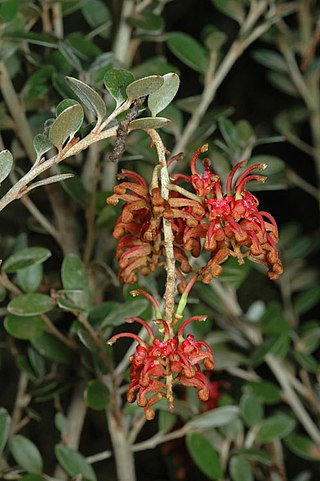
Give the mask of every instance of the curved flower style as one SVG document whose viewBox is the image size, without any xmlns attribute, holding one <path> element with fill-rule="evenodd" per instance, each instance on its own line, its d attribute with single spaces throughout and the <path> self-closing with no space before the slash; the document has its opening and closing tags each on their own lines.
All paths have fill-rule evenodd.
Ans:
<svg viewBox="0 0 320 481">
<path fill-rule="evenodd" d="M 169 325 L 164 319 L 155 319 L 155 323 L 163 325 L 163 339 L 156 337 L 149 324 L 137 317 L 127 318 L 127 322 L 138 322 L 146 328 L 149 336 L 147 343 L 135 334 L 128 332 L 118 334 L 112 337 L 107 343 L 111 345 L 120 338 L 125 337 L 132 338 L 138 342 L 135 353 L 129 359 L 131 364 L 130 369 L 130 382 L 127 394 L 127 400 L 131 403 L 137 399 L 138 405 L 144 408 L 146 419 L 151 420 L 156 416 L 152 406 L 163 398 L 167 398 L 171 409 L 173 408 L 172 386 L 176 384 L 195 387 L 198 391 L 199 400 L 205 401 L 209 399 L 210 388 L 206 377 L 201 371 L 199 362 L 203 362 L 205 368 L 211 370 L 214 366 L 213 356 L 209 345 L 204 341 L 196 341 L 193 335 L 189 334 L 184 338 L 183 331 L 187 324 L 195 320 L 204 321 L 207 316 L 193 316 L 181 324 L 177 335 L 173 335 Z"/>
</svg>

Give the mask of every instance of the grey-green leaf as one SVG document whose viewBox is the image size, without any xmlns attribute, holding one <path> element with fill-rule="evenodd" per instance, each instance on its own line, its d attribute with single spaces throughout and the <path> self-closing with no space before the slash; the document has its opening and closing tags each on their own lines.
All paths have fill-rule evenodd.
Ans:
<svg viewBox="0 0 320 481">
<path fill-rule="evenodd" d="M 52 335 L 44 331 L 41 335 L 31 340 L 33 346 L 41 355 L 50 360 L 64 364 L 69 364 L 72 360 L 72 350 L 70 349 L 58 339 Z"/>
<path fill-rule="evenodd" d="M 246 425 L 249 427 L 253 427 L 262 419 L 263 415 L 263 406 L 259 398 L 252 393 L 247 393 L 249 394 L 245 394 L 241 397 L 240 404 L 240 410 Z"/>
<path fill-rule="evenodd" d="M 3 270 L 7 273 L 14 273 L 21 269 L 25 268 L 32 265 L 36 265 L 42 263 L 51 256 L 51 252 L 48 249 L 40 247 L 29 247 L 21 250 L 10 256 L 3 264 Z"/>
<path fill-rule="evenodd" d="M 126 91 L 127 96 L 131 99 L 135 99 L 146 96 L 151 94 L 157 90 L 163 85 L 164 81 L 163 77 L 159 75 L 152 75 L 147 77 L 142 78 L 131 83 L 127 86 Z"/>
<path fill-rule="evenodd" d="M 216 8 L 226 15 L 235 20 L 240 24 L 244 21 L 245 15 L 245 11 L 244 7 L 240 1 L 238 0 L 212 0 L 212 2 Z"/>
<path fill-rule="evenodd" d="M 104 78 L 104 83 L 107 89 L 111 95 L 116 101 L 117 107 L 123 103 L 127 99 L 126 89 L 133 81 L 134 83 L 135 78 L 132 73 L 124 69 L 118 68 L 111 68 L 105 73 Z"/>
<path fill-rule="evenodd" d="M 4 408 L 0 408 L 0 456 L 6 444 L 8 438 L 10 425 L 11 421 L 11 418 L 8 412 Z"/>
<path fill-rule="evenodd" d="M 29 294 L 21 295 L 13 299 L 8 305 L 8 309 L 9 313 L 19 316 L 33 316 L 43 314 L 50 311 L 54 308 L 55 304 L 52 299 L 48 296 L 44 294 L 35 293 Z"/>
<path fill-rule="evenodd" d="M 64 99 L 57 105 L 56 110 L 56 115 L 59 116 L 63 111 L 69 107 L 76 105 L 79 105 L 79 102 L 73 99 Z"/>
<path fill-rule="evenodd" d="M 130 123 L 129 130 L 146 129 L 155 129 L 160 128 L 170 123 L 170 120 L 166 118 L 160 117 L 143 117 L 145 118 L 136 119 L 131 122 Z"/>
<path fill-rule="evenodd" d="M 164 82 L 162 86 L 158 90 L 148 96 L 148 106 L 151 112 L 153 117 L 154 117 L 168 106 L 175 96 L 179 88 L 180 82 L 179 76 L 175 73 L 168 73 L 163 76 Z"/>
<path fill-rule="evenodd" d="M 295 420 L 288 416 L 282 413 L 272 416 L 265 420 L 261 423 L 259 431 L 256 438 L 258 442 L 263 443 L 267 443 L 272 441 L 277 438 L 277 439 L 282 438 L 286 436 L 291 433 L 295 426 Z"/>
<path fill-rule="evenodd" d="M 88 281 L 86 272 L 84 264 L 78 256 L 74 254 L 68 254 L 64 259 L 62 265 L 61 272 L 62 282 L 64 289 L 86 289 L 88 286 Z"/>
<path fill-rule="evenodd" d="M 186 442 L 188 450 L 192 458 L 195 463 L 199 468 L 209 479 L 214 480 L 219 480 L 221 477 L 222 469 L 218 453 L 215 450 L 207 438 L 206 438 L 200 433 L 189 433 L 186 438 Z"/>
<path fill-rule="evenodd" d="M 236 406 L 223 406 L 225 407 L 220 407 L 200 415 L 196 416 L 190 421 L 187 424 L 188 427 L 196 429 L 208 429 L 222 426 L 227 424 L 231 422 L 238 417 L 239 413 L 239 408 Z"/>
<path fill-rule="evenodd" d="M 82 106 L 78 104 L 69 107 L 61 112 L 52 125 L 49 132 L 49 138 L 52 144 L 57 147 L 59 151 L 62 149 L 63 145 L 68 138 L 73 138 L 75 133 L 78 131 L 82 124 L 84 118 L 84 114 Z"/>
<path fill-rule="evenodd" d="M 98 93 L 94 90 L 88 85 L 81 81 L 72 77 L 66 77 L 66 81 L 70 87 L 73 91 L 87 108 L 97 115 L 99 125 L 102 121 L 102 120 L 106 114 L 106 107 L 105 103 Z"/>
<path fill-rule="evenodd" d="M 17 316 L 12 314 L 8 314 L 5 318 L 4 322 L 4 326 L 7 332 L 14 337 L 18 339 L 25 340 L 29 340 L 37 337 L 41 335 L 45 327 L 44 323 L 40 317 L 36 316 L 31 316 L 27 317 Z"/>
<path fill-rule="evenodd" d="M 23 469 L 29 473 L 39 474 L 42 472 L 43 464 L 41 455 L 38 449 L 34 443 L 24 436 L 20 435 L 17 435 L 12 437 L 9 443 L 10 450 L 12 455 L 19 466 Z"/>
<path fill-rule="evenodd" d="M 240 456 L 233 456 L 230 461 L 229 466 L 232 481 L 253 481 L 254 478 L 253 475 L 252 469 L 250 464 L 244 457 Z"/>
<path fill-rule="evenodd" d="M 73 450 L 62 444 L 55 445 L 55 453 L 58 460 L 60 464 L 63 468 L 70 476 L 74 477 L 81 474 L 84 480 L 92 481 L 96 481 L 96 476 L 94 471 L 92 467 L 79 452 Z"/>
<path fill-rule="evenodd" d="M 0 183 L 8 177 L 12 168 L 13 162 L 13 158 L 11 152 L 8 150 L 4 150 L 0 152 Z"/>
<path fill-rule="evenodd" d="M 35 136 L 33 140 L 33 145 L 35 150 L 37 154 L 37 158 L 41 158 L 43 154 L 47 152 L 52 148 L 52 144 L 47 135 L 43 133 L 42 134 L 40 133 Z"/>
<path fill-rule="evenodd" d="M 41 186 L 47 185 L 58 182 L 62 182 L 63 181 L 74 177 L 74 174 L 70 173 L 66 173 L 68 174 L 58 174 L 39 181 L 33 183 L 28 186 L 28 193 L 32 190 Z"/>
<path fill-rule="evenodd" d="M 101 410 L 105 409 L 109 401 L 110 395 L 108 388 L 101 381 L 95 380 L 90 380 L 87 386 L 84 394 L 85 400 L 89 407 L 94 410 Z"/>
<path fill-rule="evenodd" d="M 191 36 L 181 32 L 173 32 L 168 35 L 167 42 L 169 48 L 174 55 L 191 68 L 201 73 L 205 73 L 207 69 L 208 65 L 208 56 L 207 52 L 199 42 L 198 42 Z"/>
</svg>

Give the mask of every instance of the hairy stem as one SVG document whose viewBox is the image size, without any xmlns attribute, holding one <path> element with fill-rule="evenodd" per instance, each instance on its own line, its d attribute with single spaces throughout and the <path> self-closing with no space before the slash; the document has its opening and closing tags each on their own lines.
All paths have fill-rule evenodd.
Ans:
<svg viewBox="0 0 320 481">
<path fill-rule="evenodd" d="M 163 219 L 164 245 L 165 249 L 167 278 L 164 299 L 164 307 L 165 319 L 168 321 L 169 325 L 173 322 L 175 289 L 176 276 L 175 269 L 175 258 L 173 245 L 174 239 L 171 225 L 171 221 L 167 219 Z M 165 154 L 166 150 L 160 137 L 156 130 L 150 128 L 147 132 L 150 136 L 157 150 L 159 162 L 161 166 L 160 177 L 161 175 L 161 194 L 164 199 L 168 201 L 169 195 L 169 188 L 170 180 L 167 168 Z"/>
</svg>

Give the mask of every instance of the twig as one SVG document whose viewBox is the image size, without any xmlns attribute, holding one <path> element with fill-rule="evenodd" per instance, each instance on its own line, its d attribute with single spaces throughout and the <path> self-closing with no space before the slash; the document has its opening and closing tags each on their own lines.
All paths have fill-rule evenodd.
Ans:
<svg viewBox="0 0 320 481">
<path fill-rule="evenodd" d="M 128 66 L 130 62 L 128 45 L 130 41 L 132 29 L 131 25 L 126 21 L 133 14 L 134 6 L 135 2 L 131 0 L 123 0 L 120 22 L 117 31 L 113 46 L 113 53 L 115 57 L 124 67 Z"/>
<path fill-rule="evenodd" d="M 320 445 L 320 432 L 316 425 L 311 418 L 305 409 L 303 405 L 295 392 L 292 387 L 286 374 L 286 370 L 282 362 L 270 354 L 266 356 L 266 361 L 281 386 L 285 396 L 285 400 L 289 405 L 297 417 L 312 440 L 318 445 Z"/>
<path fill-rule="evenodd" d="M 171 220 L 167 219 L 163 219 L 163 224 L 164 242 L 166 261 L 166 267 L 167 275 L 165 292 L 164 297 L 164 307 L 165 319 L 170 323 L 172 322 L 174 311 L 175 283 L 176 279 L 175 264 L 175 258 L 173 244 L 174 239 L 171 224 Z M 161 194 L 164 200 L 169 200 L 169 188 L 170 180 L 166 163 L 166 150 L 159 135 L 156 130 L 151 129 L 146 131 L 150 136 L 157 150 L 159 162 L 161 166 L 160 177 L 161 175 Z"/>
</svg>

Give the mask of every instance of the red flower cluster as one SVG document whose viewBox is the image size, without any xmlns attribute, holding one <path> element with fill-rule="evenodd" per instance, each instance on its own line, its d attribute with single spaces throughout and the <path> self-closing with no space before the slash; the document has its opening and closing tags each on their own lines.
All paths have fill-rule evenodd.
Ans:
<svg viewBox="0 0 320 481">
<path fill-rule="evenodd" d="M 201 371 L 199 363 L 202 361 L 206 369 L 211 370 L 214 366 L 213 356 L 209 346 L 204 340 L 195 341 L 193 335 L 189 334 L 184 339 L 183 331 L 187 324 L 195 320 L 205 320 L 207 316 L 193 316 L 181 324 L 177 335 L 173 335 L 168 322 L 162 319 L 157 319 L 153 322 L 162 324 L 163 330 L 163 339 L 155 337 L 150 325 L 138 317 L 128 318 L 127 322 L 138 322 L 145 327 L 149 335 L 149 341 L 145 342 L 134 333 L 126 332 L 115 335 L 107 343 L 111 345 L 122 337 L 131 337 L 138 342 L 135 353 L 130 358 L 131 365 L 130 370 L 130 383 L 127 393 L 127 400 L 131 403 L 137 399 L 138 405 L 144 408 L 146 418 L 150 420 L 154 418 L 155 414 L 152 406 L 163 398 L 167 398 L 171 409 L 173 405 L 172 387 L 176 384 L 195 387 L 198 391 L 199 399 L 206 402 L 209 398 L 209 385 L 206 377 Z"/>
<path fill-rule="evenodd" d="M 195 227 L 183 226 L 180 233 L 181 245 L 195 256 L 199 255 L 201 248 L 201 240 L 204 239 L 204 249 L 210 252 L 210 259 L 201 271 L 202 281 L 208 283 L 222 273 L 221 263 L 227 260 L 229 256 L 236 257 L 241 265 L 246 258 L 262 264 L 268 267 L 268 275 L 270 279 L 277 279 L 283 270 L 276 246 L 278 239 L 278 230 L 275 220 L 269 213 L 258 210 L 259 201 L 254 195 L 245 190 L 245 185 L 251 181 L 265 182 L 266 176 L 250 173 L 255 170 L 262 170 L 266 169 L 266 164 L 256 164 L 247 168 L 234 183 L 234 177 L 237 172 L 246 165 L 245 161 L 237 163 L 230 172 L 226 182 L 226 192 L 223 193 L 220 177 L 211 172 L 210 167 L 211 163 L 209 159 L 203 159 L 204 168 L 201 174 L 197 171 L 196 162 L 199 155 L 207 149 L 206 145 L 196 151 L 191 162 L 191 177 L 178 174 L 173 176 L 174 182 L 184 180 L 192 185 L 204 209 L 204 214 Z"/>
<path fill-rule="evenodd" d="M 196 258 L 200 255 L 202 248 L 210 253 L 210 258 L 200 272 L 203 282 L 208 283 L 222 272 L 221 264 L 231 256 L 238 259 L 240 265 L 246 258 L 264 265 L 268 268 L 269 279 L 277 279 L 283 270 L 276 245 L 278 241 L 278 230 L 274 218 L 268 213 L 258 209 L 259 203 L 258 198 L 245 189 L 246 184 L 251 181 L 265 182 L 266 177 L 252 172 L 265 169 L 266 164 L 256 164 L 239 173 L 246 164 L 245 160 L 235 165 L 227 178 L 225 193 L 223 191 L 220 177 L 211 171 L 211 160 L 203 159 L 203 171 L 199 173 L 196 166 L 199 155 L 207 150 L 207 144 L 196 151 L 191 161 L 191 175 L 177 174 L 172 176 L 172 184 L 168 201 L 161 197 L 158 178 L 149 192 L 148 184 L 139 174 L 125 170 L 117 177 L 124 182 L 114 188 L 114 194 L 106 200 L 111 205 L 116 205 L 120 199 L 126 202 L 112 234 L 119 240 L 117 248 L 117 258 L 119 262 L 119 280 L 129 284 L 137 281 L 137 273 L 147 275 L 152 272 L 163 262 L 164 254 L 162 227 L 162 218 L 170 219 L 174 237 L 174 250 L 177 263 L 177 274 L 181 282 L 180 293 L 185 288 L 184 274 L 191 271 L 187 252 Z M 189 192 L 178 184 L 182 181 L 192 187 L 193 192 Z M 234 181 L 236 173 L 239 177 Z"/>
</svg>

